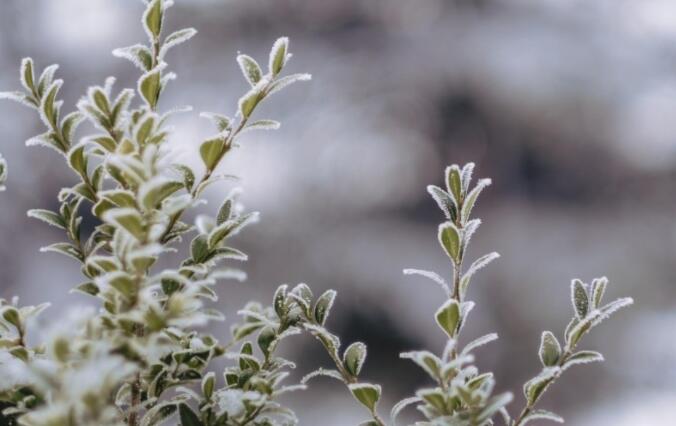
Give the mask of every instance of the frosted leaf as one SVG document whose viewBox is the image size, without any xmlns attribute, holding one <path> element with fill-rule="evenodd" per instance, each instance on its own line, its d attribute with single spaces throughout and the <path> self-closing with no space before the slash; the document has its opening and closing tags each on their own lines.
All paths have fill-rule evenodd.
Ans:
<svg viewBox="0 0 676 426">
<path fill-rule="evenodd" d="M 587 286 L 582 281 L 578 279 L 574 279 L 571 283 L 571 296 L 573 307 L 578 318 L 581 319 L 585 318 L 589 312 L 589 296 L 587 292 Z"/>
<path fill-rule="evenodd" d="M 466 248 L 469 243 L 471 239 L 474 234 L 478 229 L 482 222 L 481 219 L 473 219 L 468 221 L 465 225 L 463 229 L 464 233 L 463 234 L 463 242 Z"/>
<path fill-rule="evenodd" d="M 271 396 L 276 397 L 286 393 L 304 390 L 308 389 L 307 388 L 307 386 L 303 384 L 299 384 L 297 385 L 285 386 L 278 389 L 273 392 Z"/>
<path fill-rule="evenodd" d="M 164 58 L 164 57 L 170 49 L 191 39 L 198 32 L 193 28 L 185 28 L 187 29 L 178 30 L 166 37 L 162 46 L 159 53 L 159 58 Z"/>
<path fill-rule="evenodd" d="M 302 81 L 310 81 L 312 78 L 311 74 L 303 73 L 301 74 L 295 74 L 287 76 L 274 80 L 267 92 L 267 94 L 274 94 L 292 84 Z"/>
<path fill-rule="evenodd" d="M 422 368 L 428 375 L 435 380 L 440 380 L 440 376 L 442 365 L 442 361 L 434 354 L 428 351 L 413 351 L 409 352 L 404 352 L 400 354 L 400 358 L 404 359 L 408 359 L 412 361 Z"/>
<path fill-rule="evenodd" d="M 453 338 L 456 334 L 461 321 L 461 307 L 458 301 L 454 299 L 449 299 L 435 312 L 435 319 L 440 328 L 446 333 L 449 338 Z"/>
<path fill-rule="evenodd" d="M 145 72 L 151 69 L 153 60 L 152 57 L 152 53 L 148 47 L 140 44 L 137 44 L 132 46 L 116 49 L 112 52 L 114 56 L 126 59 L 130 61 L 141 70 Z"/>
<path fill-rule="evenodd" d="M 537 376 L 528 381 L 524 386 L 524 393 L 529 405 L 531 405 L 539 398 L 551 381 L 559 375 L 562 370 L 558 367 L 547 367 Z"/>
<path fill-rule="evenodd" d="M 620 309 L 632 305 L 634 302 L 632 298 L 621 298 L 609 303 L 602 307 L 597 310 L 597 314 L 596 318 L 592 322 L 592 326 L 595 326 L 601 323 L 601 322 Z"/>
<path fill-rule="evenodd" d="M 520 425 L 525 425 L 529 422 L 533 420 L 547 420 L 559 423 L 564 423 L 564 419 L 558 415 L 554 413 L 542 409 L 538 409 L 531 412 L 522 419 Z"/>
<path fill-rule="evenodd" d="M 464 274 L 462 279 L 468 279 L 472 277 L 475 273 L 486 266 L 494 260 L 499 258 L 501 256 L 496 252 L 492 252 L 481 257 L 472 263 L 469 269 Z"/>
<path fill-rule="evenodd" d="M 257 120 L 246 126 L 241 133 L 252 130 L 275 130 L 279 129 L 281 125 L 278 121 L 272 120 Z"/>
<path fill-rule="evenodd" d="M 21 92 L 15 91 L 17 92 L 0 92 L 0 100 L 6 99 L 21 103 L 26 106 L 37 109 L 37 105 L 33 102 L 31 98 Z"/>
<path fill-rule="evenodd" d="M 243 271 L 238 269 L 230 268 L 223 268 L 211 272 L 208 277 L 215 280 L 235 280 L 240 282 L 244 282 L 247 278 L 247 274 Z"/>
<path fill-rule="evenodd" d="M 395 404 L 392 409 L 390 415 L 390 419 L 394 426 L 396 426 L 396 419 L 403 410 L 408 406 L 423 401 L 418 397 L 410 397 L 402 400 Z"/>
<path fill-rule="evenodd" d="M 451 355 L 456 347 L 457 343 L 458 342 L 454 339 L 449 339 L 446 344 L 443 353 L 443 359 L 446 360 L 450 359 Z"/>
<path fill-rule="evenodd" d="M 475 165 L 472 161 L 463 167 L 461 171 L 461 180 L 463 192 L 466 193 L 469 191 L 469 187 L 472 179 L 472 175 L 475 167 Z"/>
<path fill-rule="evenodd" d="M 414 269 L 404 269 L 403 272 L 406 275 L 417 275 L 422 276 L 431 280 L 440 285 L 441 287 L 449 298 L 452 294 L 451 290 L 449 286 L 446 282 L 441 276 L 434 272 L 426 270 Z"/>
<path fill-rule="evenodd" d="M 464 193 L 462 190 L 462 186 L 460 174 L 461 172 L 459 166 L 454 164 L 445 168 L 445 180 L 448 192 L 453 195 L 454 199 L 458 201 L 462 201 L 464 197 Z"/>
<path fill-rule="evenodd" d="M 138 82 L 138 91 L 145 100 L 150 108 L 154 109 L 158 101 L 162 86 L 162 71 L 167 67 L 166 63 L 162 62 L 141 76 Z"/>
<path fill-rule="evenodd" d="M 444 213 L 447 219 L 451 221 L 455 221 L 457 217 L 457 203 L 452 195 L 435 185 L 431 185 L 427 186 L 427 192 L 431 195 L 439 207 Z"/>
<path fill-rule="evenodd" d="M 289 58 L 288 54 L 288 50 L 289 40 L 287 37 L 281 37 L 276 40 L 272 46 L 269 58 L 268 69 L 269 67 L 269 73 L 273 76 L 277 75 L 282 69 L 286 63 Z"/>
<path fill-rule="evenodd" d="M 4 191 L 5 190 L 5 186 L 4 185 L 6 181 L 7 177 L 7 163 L 5 159 L 3 158 L 1 154 L 0 155 L 0 191 Z"/>
<path fill-rule="evenodd" d="M 468 354 L 477 348 L 484 345 L 489 343 L 498 339 L 497 333 L 492 333 L 485 335 L 474 340 L 467 344 L 462 350 L 462 354 Z"/>
<path fill-rule="evenodd" d="M 269 82 L 266 78 L 262 78 L 259 82 L 254 85 L 250 90 L 239 99 L 238 104 L 238 114 L 244 118 L 248 118 L 252 113 L 256 107 L 263 97 L 263 89 Z"/>
<path fill-rule="evenodd" d="M 477 184 L 473 190 L 465 197 L 462 208 L 461 217 L 463 221 L 467 221 L 475 204 L 478 197 L 485 187 L 489 186 L 492 182 L 491 179 L 481 179 Z"/>
<path fill-rule="evenodd" d="M 592 308 L 597 309 L 600 305 L 608 283 L 608 279 L 605 277 L 600 277 L 602 278 L 597 278 L 592 281 L 589 292 L 591 300 Z"/>
<path fill-rule="evenodd" d="M 344 379 L 338 371 L 334 370 L 328 370 L 323 368 L 319 368 L 319 369 L 312 372 L 306 375 L 301 379 L 301 383 L 304 384 L 314 378 L 322 376 L 330 377 L 340 381 L 344 383 Z"/>
<path fill-rule="evenodd" d="M 50 85 L 42 99 L 39 110 L 41 119 L 46 126 L 51 129 L 55 128 L 57 123 L 59 110 L 62 102 L 55 99 L 59 91 L 63 84 L 63 80 L 60 79 L 55 81 Z"/>
<path fill-rule="evenodd" d="M 556 365 L 561 355 L 561 347 L 558 341 L 554 335 L 550 331 L 546 331 L 542 333 L 540 346 L 539 351 L 539 357 L 541 361 L 544 366 L 549 367 Z"/>
<path fill-rule="evenodd" d="M 220 114 L 213 113 L 207 112 L 200 113 L 200 117 L 209 119 L 215 124 L 221 134 L 222 133 L 229 129 L 231 125 L 232 120 L 228 117 L 224 115 Z"/>
<path fill-rule="evenodd" d="M 256 319 L 260 322 L 272 327 L 276 327 L 278 324 L 271 320 L 263 314 L 247 309 L 242 309 L 238 311 L 237 310 L 237 314 L 244 317 Z"/>
<path fill-rule="evenodd" d="M 481 412 L 478 418 L 479 424 L 492 418 L 501 409 L 511 402 L 513 399 L 513 395 L 509 392 L 504 393 L 494 397 L 489 400 L 481 411 Z"/>
<path fill-rule="evenodd" d="M 260 67 L 256 61 L 251 57 L 245 54 L 241 54 L 237 56 L 237 61 L 244 76 L 250 85 L 253 87 L 261 80 L 263 74 Z"/>
<path fill-rule="evenodd" d="M 144 13 L 142 20 L 143 26 L 151 42 L 158 39 L 160 35 L 164 18 L 164 9 L 169 6 L 163 5 L 163 0 L 150 0 Z"/>
<path fill-rule="evenodd" d="M 35 92 L 35 88 L 34 65 L 33 60 L 29 57 L 27 57 L 22 59 L 20 70 L 20 80 L 22 85 L 29 94 Z"/>
<path fill-rule="evenodd" d="M 439 225 L 438 234 L 438 239 L 441 246 L 449 257 L 454 263 L 458 263 L 461 249 L 461 231 L 451 222 L 446 222 Z"/>
<path fill-rule="evenodd" d="M 27 212 L 27 216 L 33 218 L 40 220 L 50 225 L 58 228 L 64 230 L 66 230 L 67 225 L 63 218 L 58 214 L 48 210 L 38 209 L 32 209 Z M 0 171 L 2 168 L 2 158 L 0 155 Z M 0 174 L 0 183 L 2 183 L 2 177 Z"/>
<path fill-rule="evenodd" d="M 589 350 L 582 350 L 584 351 L 579 351 L 570 356 L 563 365 L 562 368 L 566 369 L 572 366 L 577 365 L 586 364 L 596 362 L 601 362 L 605 360 L 602 354 L 598 352 Z"/>
</svg>

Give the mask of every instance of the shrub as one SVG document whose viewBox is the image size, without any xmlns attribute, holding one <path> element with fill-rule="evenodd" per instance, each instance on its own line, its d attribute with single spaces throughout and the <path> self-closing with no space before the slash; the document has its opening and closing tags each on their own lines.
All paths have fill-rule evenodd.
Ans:
<svg viewBox="0 0 676 426">
<path fill-rule="evenodd" d="M 41 249 L 69 256 L 81 266 L 84 282 L 73 289 L 97 300 L 101 309 L 69 313 L 61 326 L 51 329 L 43 343 L 33 347 L 27 339 L 28 323 L 49 305 L 19 306 L 16 300 L 0 300 L 0 400 L 5 404 L 4 417 L 23 426 L 110 425 L 149 426 L 171 421 L 187 426 L 296 425 L 296 415 L 277 401 L 282 393 L 304 389 L 309 380 L 323 375 L 340 381 L 371 416 L 364 425 L 386 425 L 378 410 L 382 387 L 359 378 L 368 351 L 362 342 L 353 342 L 343 350 L 339 338 L 325 327 L 337 292 L 330 290 L 316 297 L 306 284 L 278 287 L 269 307 L 253 301 L 237 312 L 242 321 L 232 327 L 232 339 L 225 344 L 198 330 L 208 322 L 224 320 L 221 312 L 209 306 L 218 299 L 213 287 L 221 280 L 244 280 L 245 272 L 227 265 L 248 259 L 246 254 L 231 246 L 234 236 L 257 219 L 257 212 L 244 212 L 234 192 L 227 196 L 214 216 L 198 215 L 193 226 L 184 221 L 185 213 L 199 205 L 205 187 L 230 176 L 218 174 L 219 163 L 236 148 L 243 131 L 279 128 L 277 121 L 253 118 L 259 104 L 288 85 L 311 78 L 306 74 L 282 75 L 291 56 L 286 37 L 274 42 L 265 71 L 251 56 L 239 55 L 237 61 L 251 89 L 239 99 L 234 117 L 203 112 L 215 125 L 215 134 L 198 147 L 204 171 L 176 163 L 166 142 L 171 131 L 166 123 L 177 109 L 160 112 L 161 94 L 174 77 L 165 62 L 168 51 L 196 34 L 190 27 L 162 37 L 169 0 L 148 0 L 142 21 L 149 42 L 115 50 L 115 55 L 129 60 L 142 71 L 136 89 L 114 90 L 114 77 L 90 88 L 73 113 L 63 114 L 58 96 L 63 81 L 55 78 L 56 64 L 37 73 L 32 59 L 24 59 L 21 66 L 22 91 L 1 94 L 37 110 L 47 131 L 27 141 L 57 151 L 76 175 L 76 184 L 58 192 L 59 210 L 31 209 L 27 215 L 64 231 L 64 240 Z M 560 342 L 552 332 L 543 332 L 539 352 L 543 370 L 524 385 L 525 407 L 513 420 L 505 407 L 513 398 L 509 392 L 494 394 L 495 381 L 491 372 L 480 372 L 474 364 L 474 350 L 498 338 L 491 333 L 459 346 L 459 336 L 475 303 L 465 299 L 473 275 L 499 256 L 490 252 L 465 267 L 465 256 L 471 237 L 482 222 L 470 216 L 479 195 L 491 182 L 484 178 L 472 187 L 473 163 L 462 166 L 452 165 L 446 169 L 445 188 L 427 187 L 444 215 L 437 237 L 454 270 L 449 282 L 434 272 L 407 268 L 403 273 L 422 276 L 439 285 L 446 300 L 434 315 L 447 343 L 441 354 L 423 350 L 400 354 L 420 366 L 430 378 L 431 385 L 395 405 L 390 416 L 392 424 L 405 407 L 415 405 L 424 419 L 416 425 L 487 425 L 502 417 L 506 425 L 523 425 L 534 419 L 562 420 L 558 415 L 535 408 L 543 393 L 570 366 L 603 360 L 598 352 L 576 349 L 583 336 L 616 310 L 632 303 L 631 299 L 620 299 L 605 305 L 601 302 L 608 282 L 604 277 L 587 284 L 574 279 L 571 286 L 574 314 Z M 321 343 L 335 365 L 309 373 L 297 384 L 284 384 L 294 363 L 277 355 L 277 348 L 285 338 L 307 332 Z M 154 265 L 185 237 L 192 238 L 184 260 L 172 268 L 160 269 Z M 209 369 L 212 359 L 220 357 L 229 361 L 221 380 Z M 77 125 L 86 120 L 97 130 L 76 142 Z M 82 232 L 83 209 L 89 209 L 97 226 Z M 0 156 L 0 190 L 6 175 L 6 163 Z M 136 91 L 140 102 L 132 103 Z"/>
</svg>

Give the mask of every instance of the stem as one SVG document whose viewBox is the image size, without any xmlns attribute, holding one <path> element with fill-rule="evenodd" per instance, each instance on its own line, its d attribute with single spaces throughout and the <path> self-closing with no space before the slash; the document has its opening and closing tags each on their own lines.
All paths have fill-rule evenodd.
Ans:
<svg viewBox="0 0 676 426">
<path fill-rule="evenodd" d="M 190 194 L 193 200 L 197 197 L 197 189 L 203 184 L 208 181 L 218 166 L 225 155 L 229 151 L 225 150 L 217 158 L 213 168 L 207 169 L 200 181 L 195 184 Z M 242 117 L 236 129 L 233 130 L 224 140 L 224 146 L 226 147 L 231 146 L 235 139 L 241 132 L 248 122 L 251 115 L 247 117 Z M 185 212 L 186 209 L 182 209 L 174 214 L 170 219 L 166 229 L 160 238 L 160 242 L 164 242 L 167 236 L 172 230 L 175 225 L 181 218 Z M 274 81 L 274 78 L 262 89 L 261 94 L 265 97 L 271 85 Z"/>
<path fill-rule="evenodd" d="M 535 399 L 531 404 L 527 404 L 523 409 L 517 418 L 514 422 L 514 426 L 519 426 L 524 419 L 533 409 L 537 403 L 541 398 L 544 394 L 549 386 L 556 380 L 560 377 L 564 370 L 559 370 L 552 378 L 547 381 L 543 390 Z M 565 363 L 572 353 L 572 348 L 563 354 L 557 366 L 560 367 L 565 364 Z"/>
<path fill-rule="evenodd" d="M 544 388 L 531 404 L 527 404 L 513 423 L 513 426 L 520 426 L 525 417 L 530 413 L 552 383 L 560 377 L 563 372 L 562 368 L 571 356 L 584 335 L 585 335 L 589 332 L 589 328 L 581 334 L 576 343 L 566 350 L 561 356 L 557 365 L 560 369 L 552 378 L 547 381 Z"/>
<path fill-rule="evenodd" d="M 328 345 L 323 339 L 318 339 L 322 344 L 326 350 L 326 351 L 334 363 L 346 384 L 355 384 L 359 383 L 358 378 L 354 376 L 347 371 L 343 365 L 342 361 L 336 356 L 336 354 Z M 373 420 L 380 426 L 386 426 L 386 424 L 382 418 L 378 414 L 374 409 L 371 413 Z M 321 326 L 321 325 L 313 321 L 312 322 L 314 325 Z"/>
</svg>

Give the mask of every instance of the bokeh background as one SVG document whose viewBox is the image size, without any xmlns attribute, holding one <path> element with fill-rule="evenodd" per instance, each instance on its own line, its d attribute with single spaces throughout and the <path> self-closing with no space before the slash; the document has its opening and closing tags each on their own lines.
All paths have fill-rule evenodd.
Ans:
<svg viewBox="0 0 676 426">
<path fill-rule="evenodd" d="M 538 371 L 537 351 L 541 329 L 562 333 L 570 315 L 569 280 L 607 275 L 611 282 L 609 296 L 633 296 L 637 304 L 600 328 L 587 339 L 587 347 L 605 352 L 606 364 L 574 368 L 549 392 L 542 405 L 565 416 L 570 425 L 606 426 L 676 424 L 676 221 L 676 3 L 670 0 L 192 0 L 179 0 L 166 21 L 171 30 L 194 25 L 200 32 L 194 40 L 172 52 L 167 60 L 180 77 L 168 90 L 164 105 L 191 104 L 196 110 L 232 113 L 237 99 L 247 88 L 234 59 L 239 50 L 265 62 L 270 45 L 278 35 L 290 35 L 295 56 L 289 68 L 314 74 L 312 83 L 296 86 L 267 103 L 260 116 L 282 120 L 280 132 L 246 134 L 242 148 L 224 168 L 242 177 L 247 208 L 262 211 L 262 222 L 239 237 L 239 245 L 251 254 L 248 283 L 223 286 L 220 305 L 230 317 L 250 298 L 269 300 L 277 284 L 307 282 L 318 292 L 333 287 L 340 293 L 329 324 L 347 342 L 359 339 L 370 345 L 364 377 L 384 384 L 383 414 L 396 401 L 426 383 L 424 373 L 397 356 L 401 350 L 443 348 L 443 337 L 431 319 L 443 296 L 433 284 L 400 274 L 403 267 L 427 268 L 448 274 L 448 263 L 436 241 L 436 225 L 442 218 L 424 186 L 441 182 L 445 164 L 476 161 L 478 175 L 495 179 L 475 212 L 485 220 L 469 253 L 475 257 L 496 249 L 503 257 L 475 278 L 469 297 L 479 303 L 463 336 L 471 338 L 496 330 L 502 340 L 477 352 L 480 367 L 495 370 L 499 389 L 515 392 L 514 412 L 522 406 L 521 384 Z M 144 39 L 139 22 L 142 4 L 137 0 L 3 0 L 0 4 L 0 90 L 18 89 L 18 65 L 22 56 L 33 56 L 40 68 L 56 61 L 66 82 L 63 93 L 68 111 L 90 84 L 101 84 L 107 75 L 118 75 L 118 86 L 134 86 L 138 70 L 109 52 Z M 27 208 L 57 208 L 55 192 L 75 179 L 54 152 L 25 147 L 23 141 L 43 130 L 33 112 L 13 104 L 0 103 L 0 150 L 11 165 L 7 192 L 0 197 L 0 297 L 20 296 L 25 303 L 54 302 L 46 318 L 57 321 L 65 310 L 88 304 L 84 297 L 67 292 L 80 281 L 78 267 L 66 257 L 37 253 L 40 246 L 60 240 L 59 231 L 25 217 Z M 298 411 L 302 425 L 354 426 L 367 417 L 342 387 L 329 379 L 315 382 L 315 391 L 296 394 L 286 401 Z M 188 163 L 198 164 L 197 146 L 210 132 L 209 124 L 193 113 L 177 117 L 175 140 Z M 301 362 L 300 374 L 329 361 L 314 340 L 301 338 L 284 350 Z M 224 183 L 210 191 L 211 210 L 230 188 Z M 228 335 L 227 324 L 212 329 L 222 339 Z"/>
</svg>

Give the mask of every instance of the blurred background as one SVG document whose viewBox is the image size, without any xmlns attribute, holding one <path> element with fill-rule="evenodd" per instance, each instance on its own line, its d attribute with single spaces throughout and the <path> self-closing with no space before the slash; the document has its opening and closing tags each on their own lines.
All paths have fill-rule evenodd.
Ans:
<svg viewBox="0 0 676 426">
<path fill-rule="evenodd" d="M 386 414 L 393 403 L 427 383 L 423 371 L 397 356 L 400 351 L 426 348 L 439 352 L 445 343 L 432 318 L 443 295 L 429 282 L 400 274 L 404 267 L 428 268 L 449 275 L 449 265 L 435 238 L 441 214 L 424 189 L 428 183 L 442 184 L 445 165 L 476 161 L 478 177 L 492 177 L 495 184 L 483 193 L 476 214 L 484 220 L 469 252 L 472 258 L 497 249 L 503 257 L 475 277 L 469 296 L 478 303 L 463 337 L 467 340 L 495 330 L 502 340 L 476 352 L 480 368 L 495 370 L 499 389 L 515 392 L 514 413 L 523 406 L 522 384 L 539 371 L 537 352 L 541 330 L 552 329 L 560 336 L 571 315 L 569 279 L 609 276 L 611 284 L 608 297 L 633 296 L 637 304 L 602 326 L 586 339 L 586 346 L 606 354 L 605 364 L 572 368 L 545 397 L 541 406 L 562 414 L 570 425 L 614 426 L 676 424 L 676 265 L 676 3 L 669 0 L 424 0 L 179 0 L 168 16 L 168 28 L 197 27 L 197 38 L 171 52 L 167 61 L 179 76 L 163 99 L 164 105 L 191 104 L 196 112 L 177 117 L 174 141 L 187 162 L 198 165 L 198 143 L 212 132 L 209 123 L 196 117 L 198 111 L 234 112 L 236 100 L 247 89 L 234 58 L 241 50 L 265 63 L 271 43 L 280 35 L 291 36 L 292 72 L 312 72 L 313 82 L 295 86 L 266 104 L 258 117 L 282 120 L 283 128 L 275 133 L 249 133 L 224 170 L 241 176 L 246 208 L 262 212 L 262 222 L 239 236 L 239 246 L 251 254 L 248 283 L 223 285 L 220 305 L 230 317 L 250 298 L 268 301 L 278 284 L 308 282 L 316 292 L 335 287 L 340 294 L 329 324 L 347 342 L 361 339 L 370 346 L 364 377 L 386 387 L 381 411 Z M 39 68 L 59 62 L 66 110 L 71 110 L 90 84 L 101 84 L 108 75 L 118 76 L 118 87 L 133 87 L 139 72 L 128 62 L 112 57 L 111 50 L 145 40 L 139 20 L 143 5 L 137 0 L 3 0 L 0 4 L 0 90 L 18 89 L 18 66 L 23 56 L 34 56 Z M 75 179 L 53 151 L 24 147 L 24 140 L 43 131 L 34 111 L 0 102 L 0 150 L 9 163 L 8 191 L 0 197 L 0 297 L 19 295 L 24 303 L 54 302 L 46 318 L 57 321 L 66 309 L 90 303 L 84 296 L 67 293 L 81 280 L 77 265 L 63 256 L 38 253 L 39 247 L 61 239 L 60 231 L 25 217 L 27 208 L 57 208 L 56 191 Z M 318 379 L 313 391 L 293 395 L 287 402 L 298 411 L 302 425 L 356 426 L 366 415 L 339 383 Z M 299 375 L 330 361 L 315 340 L 302 338 L 283 349 L 302 364 Z M 210 212 L 230 189 L 225 183 L 210 190 Z M 220 339 L 228 337 L 228 326 L 220 324 L 212 330 Z"/>
</svg>

